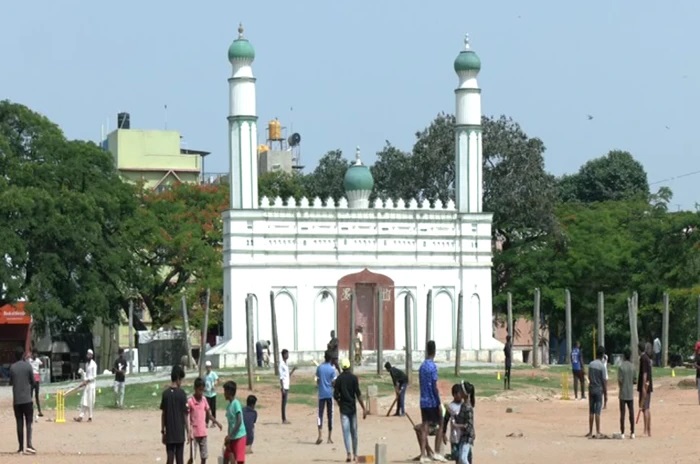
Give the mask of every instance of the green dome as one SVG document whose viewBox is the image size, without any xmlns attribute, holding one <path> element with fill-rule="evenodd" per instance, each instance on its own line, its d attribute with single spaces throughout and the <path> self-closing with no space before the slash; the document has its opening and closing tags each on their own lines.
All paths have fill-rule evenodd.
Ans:
<svg viewBox="0 0 700 464">
<path fill-rule="evenodd" d="M 255 52 L 253 47 L 248 40 L 243 37 L 243 28 L 241 24 L 238 30 L 239 35 L 237 40 L 233 41 L 228 50 L 228 57 L 230 62 L 241 60 L 253 61 L 255 57 Z"/>
<path fill-rule="evenodd" d="M 470 50 L 463 50 L 458 56 L 455 60 L 454 65 L 455 72 L 472 71 L 479 71 L 481 67 L 481 63 L 480 59 L 474 51 Z"/>
<path fill-rule="evenodd" d="M 344 178 L 344 188 L 346 192 L 355 191 L 371 191 L 374 186 L 374 181 L 371 173 L 369 167 L 359 164 L 351 165 L 346 172 Z"/>
</svg>

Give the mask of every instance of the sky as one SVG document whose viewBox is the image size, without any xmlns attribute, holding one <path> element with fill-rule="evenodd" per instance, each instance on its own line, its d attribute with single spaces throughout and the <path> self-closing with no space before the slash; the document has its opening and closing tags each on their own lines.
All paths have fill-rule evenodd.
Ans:
<svg viewBox="0 0 700 464">
<path fill-rule="evenodd" d="M 79 0 L 29 0 L 2 3 L 0 98 L 27 105 L 60 125 L 69 138 L 99 141 L 103 126 L 114 130 L 118 111 L 130 112 L 132 128 L 180 130 L 185 148 L 210 151 L 204 171 L 221 173 L 228 170 L 227 114 L 230 67 L 226 54 L 240 21 L 256 51 L 257 102 L 261 140 L 268 120 L 277 116 L 285 127 L 301 134 L 301 161 L 310 171 L 325 152 L 340 148 L 349 159 L 359 145 L 365 162 L 372 163 L 387 140 L 401 149 L 411 150 L 416 132 L 429 124 L 439 112 L 454 112 L 454 89 L 458 83 L 452 64 L 462 47 L 465 32 L 483 64 L 479 77 L 484 115 L 510 115 L 528 134 L 544 141 L 546 170 L 556 175 L 576 172 L 583 163 L 615 149 L 628 150 L 645 166 L 653 191 L 666 184 L 674 193 L 671 209 L 692 209 L 699 202 L 700 164 L 695 112 L 700 106 L 700 62 L 698 58 L 700 3 L 694 0 L 615 2 L 596 0 L 585 2 L 501 0 L 480 2 L 405 0 L 308 1 L 246 1 L 122 0 L 114 2 Z"/>
</svg>

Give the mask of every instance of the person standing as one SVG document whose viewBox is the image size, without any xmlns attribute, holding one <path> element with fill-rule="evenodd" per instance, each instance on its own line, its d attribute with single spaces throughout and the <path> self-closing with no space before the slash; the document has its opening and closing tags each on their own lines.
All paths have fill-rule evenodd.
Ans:
<svg viewBox="0 0 700 464">
<path fill-rule="evenodd" d="M 39 417 L 44 417 L 41 410 L 40 397 L 40 381 L 41 383 L 40 369 L 43 364 L 37 353 L 36 349 L 34 349 L 30 358 L 29 363 L 31 365 L 33 372 L 34 385 L 33 386 L 33 391 Z"/>
<path fill-rule="evenodd" d="M 81 404 L 79 416 L 73 419 L 77 422 L 82 422 L 86 414 L 88 415 L 88 422 L 92 422 L 96 395 L 96 388 L 97 366 L 93 359 L 94 353 L 92 349 L 88 349 L 87 354 L 87 361 L 85 367 L 85 378 L 81 384 L 84 389 L 81 399 Z"/>
<path fill-rule="evenodd" d="M 187 407 L 192 440 L 198 448 L 201 464 L 205 464 L 208 457 L 208 438 L 207 423 L 210 421 L 222 430 L 222 426 L 216 419 L 211 416 L 211 412 L 208 403 L 203 395 L 204 391 L 205 383 L 203 379 L 199 377 L 194 380 L 194 395 L 188 399 Z"/>
<path fill-rule="evenodd" d="M 506 342 L 504 346 L 505 365 L 504 382 L 504 389 L 510 389 L 510 383 L 512 363 L 512 349 L 511 336 L 507 334 L 506 338 Z"/>
<path fill-rule="evenodd" d="M 357 461 L 358 452 L 357 413 L 356 402 L 359 402 L 363 412 L 363 419 L 366 418 L 367 412 L 362 397 L 358 378 L 350 370 L 351 364 L 349 359 L 344 359 L 341 364 L 342 372 L 335 380 L 334 389 L 334 397 L 338 404 L 341 415 L 341 424 L 347 457 L 345 462 Z"/>
<path fill-rule="evenodd" d="M 395 416 L 405 416 L 405 396 L 408 384 L 408 377 L 403 371 L 393 366 L 387 361 L 385 364 L 385 368 L 390 374 L 394 388 L 397 400 L 396 401 L 396 411 Z"/>
<path fill-rule="evenodd" d="M 360 366 L 362 362 L 363 342 L 363 330 L 361 326 L 356 326 L 356 339 L 355 352 L 355 363 Z"/>
<path fill-rule="evenodd" d="M 641 353 L 639 365 L 638 384 L 637 388 L 639 393 L 639 406 L 642 412 L 644 420 L 644 433 L 651 438 L 651 418 L 650 409 L 651 395 L 653 391 L 652 364 L 651 356 L 652 348 L 650 343 L 640 343 L 639 348 Z"/>
<path fill-rule="evenodd" d="M 204 394 L 213 418 L 216 419 L 216 403 L 217 395 L 216 388 L 219 377 L 217 373 L 213 370 L 211 361 L 206 361 L 205 364 L 206 373 L 204 379 L 205 385 Z M 215 422 L 211 422 L 211 427 L 215 426 Z"/>
<path fill-rule="evenodd" d="M 460 464 L 472 464 L 472 450 L 475 440 L 474 414 L 475 400 L 475 388 L 471 383 L 464 381 L 461 383 L 462 395 L 462 401 L 459 413 L 455 419 L 455 426 L 463 429 L 460 438 L 458 448 L 458 457 L 457 462 Z"/>
<path fill-rule="evenodd" d="M 282 358 L 279 368 L 279 373 L 281 396 L 281 409 L 282 423 L 289 426 L 290 422 L 287 420 L 286 411 L 291 375 L 296 371 L 296 366 L 290 371 L 288 364 L 289 353 L 287 349 L 283 349 L 281 352 Z"/>
<path fill-rule="evenodd" d="M 187 436 L 187 441 L 191 441 L 191 432 L 188 419 L 187 396 L 185 392 L 181 389 L 181 383 L 185 376 L 184 369 L 179 365 L 174 365 L 171 371 L 171 386 L 163 392 L 160 405 L 161 415 L 161 427 L 162 443 L 166 446 L 167 464 L 184 464 L 184 449 L 185 439 Z"/>
<path fill-rule="evenodd" d="M 333 411 L 333 384 L 337 377 L 336 370 L 331 363 L 331 354 L 327 351 L 324 356 L 324 362 L 317 367 L 316 372 L 316 382 L 318 390 L 318 413 L 317 417 L 318 437 L 316 443 L 319 446 L 322 442 L 322 432 L 324 409 L 327 409 L 328 434 L 327 443 L 332 445 Z"/>
<path fill-rule="evenodd" d="M 442 419 L 440 395 L 438 388 L 438 371 L 434 359 L 436 352 L 436 346 L 434 340 L 429 340 L 426 345 L 426 357 L 419 369 L 420 397 L 421 419 L 421 462 L 430 462 L 431 460 L 427 454 L 427 449 L 429 434 L 429 428 L 432 426 L 437 426 L 434 460 L 441 460 L 438 456 L 440 451 Z"/>
<path fill-rule="evenodd" d="M 619 404 L 621 437 L 624 439 L 625 435 L 625 409 L 627 409 L 629 415 L 630 431 L 630 438 L 635 439 L 634 404 L 634 395 L 635 371 L 633 363 L 631 361 L 631 353 L 629 349 L 625 349 L 623 356 L 624 358 L 618 369 Z"/>
<path fill-rule="evenodd" d="M 571 360 L 572 368 L 575 399 L 578 399 L 578 385 L 580 382 L 581 392 L 581 399 L 585 399 L 585 387 L 583 366 L 584 366 L 582 353 L 580 347 L 580 342 L 576 340 L 575 346 L 571 353 Z"/>
<path fill-rule="evenodd" d="M 696 371 L 696 385 L 698 392 L 698 402 L 700 405 L 700 340 L 695 345 L 695 356 L 694 363 Z"/>
<path fill-rule="evenodd" d="M 255 345 L 256 350 L 257 366 L 262 369 L 264 362 L 264 354 L 266 350 L 269 358 L 270 354 L 270 346 L 271 344 L 269 340 L 261 340 L 256 342 L 256 347 Z"/>
<path fill-rule="evenodd" d="M 659 339 L 657 335 L 653 341 L 654 364 L 657 367 L 661 367 L 662 344 L 660 339 Z"/>
<path fill-rule="evenodd" d="M 124 409 L 125 380 L 125 376 L 127 365 L 127 361 L 124 355 L 124 349 L 119 347 L 118 353 L 118 357 L 115 361 L 113 368 L 113 372 L 115 376 L 114 383 L 115 406 L 120 409 Z"/>
<path fill-rule="evenodd" d="M 226 410 L 226 416 L 228 424 L 227 434 L 225 438 L 224 447 L 225 445 L 224 463 L 229 464 L 244 464 L 246 456 L 246 448 L 247 432 L 245 426 L 243 415 L 243 410 L 239 401 L 236 397 L 237 389 L 237 385 L 234 381 L 229 381 L 224 384 L 224 392 L 225 398 L 229 403 Z"/>
<path fill-rule="evenodd" d="M 593 438 L 597 438 L 600 434 L 600 416 L 603 405 L 603 398 L 607 396 L 607 387 L 605 379 L 604 365 L 602 361 L 605 349 L 602 346 L 597 348 L 597 358 L 590 363 L 588 371 L 589 387 L 589 431 L 586 437 Z M 596 434 L 593 436 L 593 425 L 595 421 Z"/>
<path fill-rule="evenodd" d="M 252 454 L 253 450 L 252 448 L 254 441 L 254 430 L 258 415 L 256 409 L 257 397 L 254 395 L 248 395 L 246 402 L 246 406 L 243 410 L 243 415 L 244 425 L 246 429 L 246 454 Z"/>
<path fill-rule="evenodd" d="M 327 351 L 329 351 L 331 355 L 331 364 L 335 367 L 338 372 L 340 372 L 340 368 L 338 364 L 339 350 L 339 341 L 336 335 L 335 330 L 331 330 L 330 335 L 331 338 L 327 345 Z"/>
<path fill-rule="evenodd" d="M 36 454 L 32 441 L 33 410 L 32 393 L 34 379 L 32 366 L 28 362 L 24 360 L 24 350 L 19 346 L 15 351 L 15 361 L 10 368 L 9 382 L 12 387 L 13 399 L 13 408 L 16 421 L 16 429 L 19 446 L 17 454 Z M 25 443 L 24 429 L 26 425 L 26 448 Z"/>
</svg>

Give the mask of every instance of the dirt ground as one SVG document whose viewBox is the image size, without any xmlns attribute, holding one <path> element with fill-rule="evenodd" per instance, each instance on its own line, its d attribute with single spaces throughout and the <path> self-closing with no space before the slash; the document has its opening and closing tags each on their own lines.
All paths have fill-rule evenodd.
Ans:
<svg viewBox="0 0 700 464">
<path fill-rule="evenodd" d="M 700 412 L 696 390 L 676 388 L 679 378 L 658 379 L 652 403 L 653 438 L 644 438 L 638 431 L 636 440 L 592 440 L 584 438 L 587 428 L 587 403 L 580 401 L 563 401 L 549 393 L 530 390 L 478 400 L 475 413 L 477 437 L 474 458 L 475 463 L 560 463 L 564 462 L 589 463 L 697 463 L 699 449 L 696 443 Z M 0 436 L 0 461 L 4 464 L 18 463 L 93 464 L 165 462 L 164 449 L 159 443 L 159 415 L 157 411 L 97 411 L 94 422 L 56 424 L 45 420 L 35 424 L 34 444 L 38 452 L 37 456 L 18 456 L 12 453 L 17 447 L 10 401 L 3 399 L 1 403 Z M 343 462 L 345 457 L 339 420 L 335 419 L 334 444 L 315 445 L 316 433 L 315 409 L 310 406 L 291 404 L 287 412 L 293 425 L 282 426 L 279 421 L 277 392 L 272 388 L 257 392 L 262 407 L 259 412 L 254 453 L 246 459 L 254 464 Z M 389 462 L 408 462 L 419 452 L 408 418 L 388 417 L 372 415 L 359 424 L 360 454 L 373 454 L 375 442 L 387 444 Z M 613 391 L 608 409 L 602 413 L 602 433 L 611 434 L 618 431 L 618 402 Z M 217 429 L 210 432 L 210 452 L 215 452 L 223 440 L 223 433 Z M 409 395 L 407 401 L 411 417 L 419 417 L 416 395 Z M 379 407 L 385 412 L 391 398 L 381 398 Z M 448 385 L 442 385 L 445 400 Z M 73 411 L 65 411 L 69 421 Z M 514 408 L 513 413 L 506 413 L 506 408 Z M 517 437 L 506 437 L 512 433 Z"/>
</svg>

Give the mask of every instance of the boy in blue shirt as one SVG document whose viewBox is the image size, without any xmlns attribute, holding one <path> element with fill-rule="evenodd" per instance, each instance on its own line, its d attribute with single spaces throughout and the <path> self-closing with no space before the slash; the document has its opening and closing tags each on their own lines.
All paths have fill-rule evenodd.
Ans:
<svg viewBox="0 0 700 464">
<path fill-rule="evenodd" d="M 580 347 L 580 342 L 576 340 L 575 347 L 572 351 L 571 356 L 571 360 L 573 376 L 574 386 L 575 399 L 579 398 L 578 397 L 578 382 L 580 382 L 581 388 L 581 398 L 586 399 L 585 390 L 583 363 L 582 353 Z"/>
<path fill-rule="evenodd" d="M 331 436 L 333 425 L 333 387 L 336 376 L 336 370 L 332 363 L 332 356 L 330 352 L 326 351 L 324 357 L 324 363 L 318 366 L 316 372 L 316 382 L 318 389 L 318 415 L 317 419 L 318 433 L 318 437 L 316 443 L 318 445 L 322 443 L 322 430 L 324 409 L 327 409 L 328 433 L 327 443 L 333 443 Z"/>
</svg>

